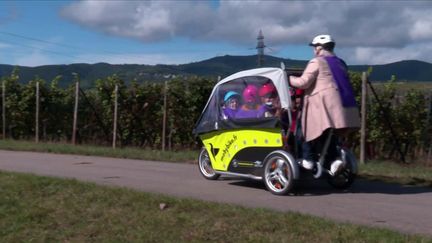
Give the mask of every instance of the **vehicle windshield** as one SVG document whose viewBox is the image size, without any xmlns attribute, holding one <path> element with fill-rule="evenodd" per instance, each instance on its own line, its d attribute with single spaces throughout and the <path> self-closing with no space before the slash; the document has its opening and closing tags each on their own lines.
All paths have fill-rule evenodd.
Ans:
<svg viewBox="0 0 432 243">
<path fill-rule="evenodd" d="M 250 76 L 236 79 L 226 82 L 218 86 L 214 92 L 206 108 L 203 112 L 195 128 L 195 133 L 202 133 L 215 130 L 226 129 L 230 129 L 244 127 L 275 127 L 279 119 L 281 110 L 280 105 L 280 99 L 272 80 L 259 76 Z"/>
</svg>

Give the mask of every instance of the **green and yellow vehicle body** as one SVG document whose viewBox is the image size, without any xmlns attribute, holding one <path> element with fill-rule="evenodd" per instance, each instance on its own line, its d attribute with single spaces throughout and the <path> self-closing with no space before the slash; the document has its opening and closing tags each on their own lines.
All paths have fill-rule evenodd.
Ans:
<svg viewBox="0 0 432 243">
<path fill-rule="evenodd" d="M 200 135 L 201 140 L 208 153 L 213 169 L 217 171 L 224 172 L 245 173 L 259 175 L 262 167 L 264 158 L 271 152 L 283 147 L 282 137 L 280 128 L 243 128 L 239 129 L 216 131 Z"/>
</svg>

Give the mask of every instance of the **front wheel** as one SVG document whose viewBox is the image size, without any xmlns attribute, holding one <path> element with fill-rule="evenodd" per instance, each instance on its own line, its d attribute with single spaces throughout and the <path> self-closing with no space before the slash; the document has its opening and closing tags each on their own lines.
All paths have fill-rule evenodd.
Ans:
<svg viewBox="0 0 432 243">
<path fill-rule="evenodd" d="M 210 159 L 207 151 L 205 147 L 203 147 L 200 152 L 198 159 L 198 164 L 200 173 L 207 179 L 210 180 L 216 180 L 219 178 L 220 174 L 217 174 L 212 167 Z"/>
<path fill-rule="evenodd" d="M 288 193 L 292 188 L 294 184 L 294 178 L 292 169 L 289 162 L 285 157 L 281 155 L 276 153 L 269 156 L 265 165 L 264 170 L 264 182 L 266 187 L 272 194 L 279 195 L 284 195 Z"/>
</svg>

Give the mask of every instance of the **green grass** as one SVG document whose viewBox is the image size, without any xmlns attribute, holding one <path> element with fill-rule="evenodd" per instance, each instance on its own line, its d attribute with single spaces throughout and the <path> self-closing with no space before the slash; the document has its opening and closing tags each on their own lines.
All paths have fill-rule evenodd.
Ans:
<svg viewBox="0 0 432 243">
<path fill-rule="evenodd" d="M 25 174 L 0 172 L 0 242 L 7 242 L 184 242 L 316 242 L 319 238 L 319 242 L 432 242 L 432 239 L 420 236 L 403 234 L 385 229 L 379 229 L 333 222 L 315 217 L 292 213 L 282 213 L 264 209 L 254 209 L 187 199 L 179 199 L 121 188 L 113 188 L 71 180 L 43 177 Z M 165 203 L 168 207 L 161 211 L 159 207 L 160 203 Z"/>
<path fill-rule="evenodd" d="M 43 152 L 65 154 L 74 154 L 122 158 L 136 159 L 149 160 L 175 162 L 191 162 L 195 160 L 198 152 L 190 150 L 174 151 L 167 151 L 163 152 L 160 150 L 143 149 L 139 148 L 128 148 L 130 147 L 112 149 L 112 147 L 88 145 L 77 145 L 75 146 L 71 144 L 61 143 L 37 143 L 30 141 L 6 140 L 0 140 L 0 149 L 18 151 L 24 151 Z"/>
<path fill-rule="evenodd" d="M 423 165 L 409 164 L 398 164 L 393 162 L 385 161 L 371 161 L 363 165 L 360 165 L 360 176 L 367 179 L 401 184 L 408 185 L 427 186 L 432 187 L 432 168 Z"/>
<path fill-rule="evenodd" d="M 430 90 L 432 90 L 432 82 L 413 82 L 399 81 L 395 83 L 395 87 L 398 92 L 405 92 L 409 90 L 418 90 L 423 91 L 428 95 Z M 374 82 L 373 85 L 375 87 L 378 89 L 380 89 L 387 83 L 385 82 Z"/>
</svg>

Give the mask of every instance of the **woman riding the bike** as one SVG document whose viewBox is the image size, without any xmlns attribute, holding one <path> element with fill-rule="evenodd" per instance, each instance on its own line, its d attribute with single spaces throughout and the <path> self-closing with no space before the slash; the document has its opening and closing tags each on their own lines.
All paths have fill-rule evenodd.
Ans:
<svg viewBox="0 0 432 243">
<path fill-rule="evenodd" d="M 345 62 L 334 54 L 335 40 L 329 35 L 319 35 L 314 38 L 310 44 L 313 48 L 315 57 L 309 61 L 303 73 L 300 77 L 290 76 L 289 81 L 291 86 L 305 90 L 302 119 L 302 130 L 305 140 L 308 145 L 309 151 L 303 151 L 303 160 L 300 164 L 306 169 L 313 169 L 316 165 L 318 158 L 318 154 L 328 136 L 332 136 L 327 152 L 328 161 L 332 161 L 330 168 L 330 173 L 334 175 L 340 171 L 344 166 L 344 162 L 338 158 L 336 147 L 337 142 L 335 137 L 331 135 L 333 131 L 337 134 L 341 134 L 341 132 L 360 127 L 360 122 L 359 113 L 350 81 Z"/>
</svg>

